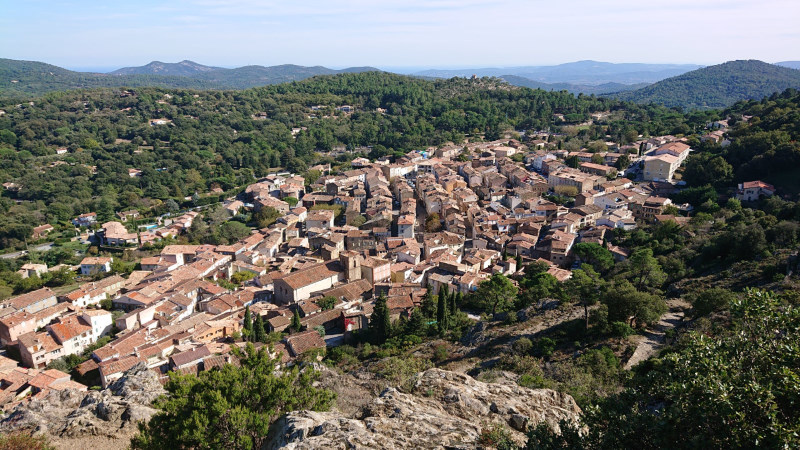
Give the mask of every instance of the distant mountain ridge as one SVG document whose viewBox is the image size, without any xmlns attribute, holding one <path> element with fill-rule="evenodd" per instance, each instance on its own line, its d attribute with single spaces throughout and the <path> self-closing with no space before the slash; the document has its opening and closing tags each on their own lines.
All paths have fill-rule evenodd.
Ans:
<svg viewBox="0 0 800 450">
<path fill-rule="evenodd" d="M 586 85 L 566 83 L 545 83 L 514 75 L 503 75 L 500 78 L 513 85 L 535 89 L 540 89 L 548 91 L 558 91 L 565 90 L 573 94 L 600 95 L 639 89 L 649 84 L 647 83 L 640 83 L 631 85 L 619 83 L 605 83 L 597 85 Z"/>
<path fill-rule="evenodd" d="M 782 62 L 778 62 L 774 64 L 776 65 L 786 67 L 794 69 L 800 69 L 800 61 L 784 61 Z"/>
<path fill-rule="evenodd" d="M 566 83 L 591 86 L 609 83 L 631 84 L 644 83 L 651 83 L 697 69 L 703 66 L 691 64 L 656 64 L 634 63 L 611 63 L 588 60 L 549 66 L 527 66 L 500 68 L 461 69 L 453 70 L 427 70 L 414 73 L 416 75 L 440 78 L 450 78 L 456 76 L 467 77 L 472 75 L 501 77 L 507 75 L 519 76 L 535 81 L 547 83 Z"/>
<path fill-rule="evenodd" d="M 674 77 L 663 80 L 635 91 L 621 92 L 611 95 L 621 99 L 641 103 L 659 103 L 669 106 L 679 106 L 692 109 L 722 108 L 731 105 L 737 101 L 751 99 L 760 99 L 788 88 L 800 88 L 800 71 L 793 69 L 756 60 L 738 60 L 702 68 Z"/>
<path fill-rule="evenodd" d="M 87 89 L 105 87 L 129 87 L 152 86 L 170 88 L 199 89 L 243 89 L 271 84 L 302 80 L 313 76 L 372 71 L 380 71 L 372 67 L 355 67 L 337 70 L 320 66 L 308 67 L 288 64 L 268 67 L 255 65 L 229 69 L 203 65 L 187 60 L 176 63 L 166 63 L 154 61 L 144 66 L 122 68 L 107 74 L 71 71 L 60 67 L 40 62 L 5 59 L 0 58 L 0 95 L 39 95 L 49 92 L 76 89 Z"/>
</svg>

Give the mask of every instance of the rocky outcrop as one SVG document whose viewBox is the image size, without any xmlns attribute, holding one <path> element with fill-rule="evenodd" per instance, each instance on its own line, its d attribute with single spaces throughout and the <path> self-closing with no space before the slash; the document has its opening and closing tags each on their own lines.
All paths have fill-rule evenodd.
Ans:
<svg viewBox="0 0 800 450">
<path fill-rule="evenodd" d="M 117 437 L 122 433 L 135 432 L 138 421 L 147 421 L 157 411 L 150 406 L 155 399 L 166 392 L 159 382 L 155 373 L 148 369 L 143 362 L 132 368 L 121 378 L 104 390 L 83 392 L 74 390 L 51 391 L 46 396 L 29 400 L 20 404 L 9 413 L 0 418 L 0 432 L 19 430 L 64 437 L 101 436 Z"/>
<path fill-rule="evenodd" d="M 412 448 L 475 448 L 481 432 L 493 423 L 502 423 L 519 443 L 524 442 L 524 433 L 530 427 L 544 422 L 557 430 L 559 420 L 577 420 L 580 410 L 571 396 L 546 389 L 534 390 L 505 384 L 483 383 L 463 374 L 436 369 L 430 369 L 417 375 L 412 392 L 406 393 L 389 387 L 364 407 L 360 415 L 350 419 L 339 412 L 325 412 L 300 411 L 288 414 L 275 424 L 271 433 L 273 437 L 267 448 L 313 449 L 324 448 L 376 448 L 389 449 Z"/>
</svg>

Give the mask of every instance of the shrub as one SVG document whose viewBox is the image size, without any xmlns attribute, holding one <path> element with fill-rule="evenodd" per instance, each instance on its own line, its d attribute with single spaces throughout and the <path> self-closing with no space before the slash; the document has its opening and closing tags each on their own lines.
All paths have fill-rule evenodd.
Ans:
<svg viewBox="0 0 800 450">
<path fill-rule="evenodd" d="M 635 330 L 627 324 L 623 322 L 617 321 L 611 323 L 610 328 L 611 334 L 618 337 L 625 338 L 631 335 L 635 334 Z"/>
<path fill-rule="evenodd" d="M 54 449 L 48 441 L 46 437 L 40 435 L 34 436 L 21 432 L 16 431 L 6 434 L 0 434 L 0 449 L 7 450 L 49 450 Z"/>
<path fill-rule="evenodd" d="M 536 344 L 536 352 L 538 356 L 547 357 L 551 356 L 555 350 L 556 346 L 556 342 L 552 339 L 547 337 L 545 337 L 538 340 Z"/>
<path fill-rule="evenodd" d="M 710 288 L 695 295 L 690 299 L 694 309 L 693 313 L 695 317 L 701 317 L 709 314 L 715 311 L 727 309 L 730 303 L 736 299 L 736 294 L 724 288 Z"/>
<path fill-rule="evenodd" d="M 434 360 L 439 362 L 446 360 L 449 356 L 447 345 L 441 344 L 434 347 Z"/>
<path fill-rule="evenodd" d="M 513 352 L 519 355 L 526 355 L 530 353 L 533 347 L 533 344 L 530 339 L 523 337 L 516 340 L 512 345 Z"/>
<path fill-rule="evenodd" d="M 480 446 L 494 448 L 501 450 L 509 450 L 517 448 L 517 446 L 511 436 L 511 433 L 501 424 L 497 423 L 493 423 L 482 429 L 477 442 Z"/>
</svg>

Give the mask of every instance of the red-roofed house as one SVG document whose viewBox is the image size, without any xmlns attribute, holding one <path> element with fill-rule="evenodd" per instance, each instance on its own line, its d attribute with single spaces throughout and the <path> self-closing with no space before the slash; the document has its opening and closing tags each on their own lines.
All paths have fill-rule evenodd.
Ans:
<svg viewBox="0 0 800 450">
<path fill-rule="evenodd" d="M 748 181 L 750 182 L 739 183 L 737 191 L 736 198 L 742 201 L 756 201 L 763 197 L 769 197 L 775 194 L 775 187 L 762 181 Z"/>
</svg>

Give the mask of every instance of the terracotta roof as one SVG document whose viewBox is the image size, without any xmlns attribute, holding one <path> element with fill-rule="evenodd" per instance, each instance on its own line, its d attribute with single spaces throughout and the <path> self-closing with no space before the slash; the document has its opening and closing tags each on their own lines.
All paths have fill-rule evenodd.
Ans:
<svg viewBox="0 0 800 450">
<path fill-rule="evenodd" d="M 292 335 L 286 338 L 286 345 L 292 355 L 296 357 L 309 350 L 317 348 L 326 348 L 326 343 L 316 330 L 310 330 L 308 331 Z"/>
<path fill-rule="evenodd" d="M 211 354 L 207 346 L 203 346 L 198 348 L 188 351 L 172 355 L 170 359 L 173 364 L 178 367 L 183 366 L 196 361 L 198 362 Z"/>
<path fill-rule="evenodd" d="M 107 257 L 86 257 L 81 261 L 81 265 L 103 265 L 107 263 L 111 263 L 112 259 L 113 258 Z"/>
<path fill-rule="evenodd" d="M 18 309 L 23 309 L 33 304 L 48 298 L 51 297 L 55 297 L 55 293 L 46 287 L 45 287 L 10 299 L 4 302 Z"/>
<path fill-rule="evenodd" d="M 86 332 L 91 331 L 91 327 L 83 323 L 75 316 L 67 316 L 69 317 L 62 318 L 60 322 L 48 326 L 48 329 L 61 344 Z"/>
<path fill-rule="evenodd" d="M 298 289 L 334 276 L 341 272 L 341 268 L 338 261 L 332 260 L 326 262 L 313 265 L 289 274 L 279 280 L 287 284 L 293 289 Z"/>
<path fill-rule="evenodd" d="M 101 373 L 107 376 L 113 374 L 127 371 L 138 363 L 146 361 L 144 359 L 134 356 L 126 356 L 121 358 L 109 361 L 105 361 L 99 364 Z"/>
</svg>

